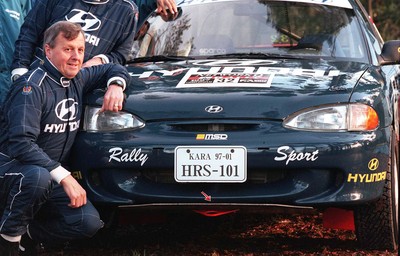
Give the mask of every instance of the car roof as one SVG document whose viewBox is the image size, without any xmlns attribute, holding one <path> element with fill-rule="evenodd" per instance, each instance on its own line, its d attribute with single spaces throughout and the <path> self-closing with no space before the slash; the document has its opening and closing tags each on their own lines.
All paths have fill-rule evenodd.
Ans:
<svg viewBox="0 0 400 256">
<path fill-rule="evenodd" d="M 349 0 L 272 0 L 270 1 L 285 2 L 297 2 L 306 3 L 317 4 L 326 5 L 344 8 L 352 9 L 352 6 Z M 213 0 L 184 0 L 180 2 L 179 3 L 180 6 L 189 5 L 203 4 L 207 3 L 220 2 L 224 2 L 241 1 L 239 0 L 221 0 L 217 1 Z"/>
</svg>

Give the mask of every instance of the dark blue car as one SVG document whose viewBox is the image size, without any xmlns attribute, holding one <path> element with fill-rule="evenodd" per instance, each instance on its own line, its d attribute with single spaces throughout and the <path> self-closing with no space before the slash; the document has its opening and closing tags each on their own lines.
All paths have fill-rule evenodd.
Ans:
<svg viewBox="0 0 400 256">
<path fill-rule="evenodd" d="M 323 212 L 327 222 L 337 227 L 350 221 L 350 229 L 354 228 L 361 247 L 394 250 L 398 247 L 399 107 L 398 102 L 400 41 L 384 42 L 358 0 L 192 0 L 179 3 L 179 13 L 163 16 L 153 13 L 138 31 L 133 52 L 134 59 L 127 65 L 133 80 L 125 91 L 126 100 L 120 113 L 99 113 L 104 91 L 88 94 L 82 127 L 70 159 L 75 176 L 83 185 L 93 203 L 110 210 L 129 209 L 133 211 L 193 211 L 209 216 L 249 210 L 269 211 L 273 209 L 294 210 L 312 209 Z"/>
</svg>

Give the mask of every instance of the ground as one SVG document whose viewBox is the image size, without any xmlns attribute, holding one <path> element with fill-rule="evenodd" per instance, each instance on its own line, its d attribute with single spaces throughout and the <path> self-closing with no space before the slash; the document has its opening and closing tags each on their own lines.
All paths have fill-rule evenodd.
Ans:
<svg viewBox="0 0 400 256">
<path fill-rule="evenodd" d="M 257 215 L 232 214 L 213 218 L 209 218 L 198 215 L 182 216 L 175 216 L 163 222 L 132 225 L 128 225 L 114 229 L 103 229 L 92 239 L 71 244 L 63 249 L 48 249 L 41 252 L 40 256 L 60 255 L 73 256 L 105 255 L 116 256 L 167 256 L 171 255 L 228 256 L 239 255 L 243 256 L 286 255 L 350 255 L 355 256 L 368 255 L 397 256 L 399 252 L 377 251 L 368 251 L 358 247 L 353 231 L 341 231 L 323 228 L 321 214 L 299 215 L 285 215 L 279 214 Z"/>
<path fill-rule="evenodd" d="M 370 251 L 357 247 L 356 239 L 353 231 L 341 231 L 324 228 L 322 224 L 322 218 L 321 214 L 301 215 L 250 215 L 234 214 L 212 218 L 207 218 L 199 215 L 177 216 L 170 218 L 166 221 L 131 225 L 124 225 L 114 229 L 104 229 L 90 240 L 72 243 L 64 248 L 41 250 L 40 256 L 60 255 L 73 256 L 105 255 L 109 256 L 151 256 L 160 255 L 165 256 L 174 255 L 225 256 L 241 255 L 246 256 L 277 255 L 352 255 L 356 256 L 367 255 L 380 255 L 391 256 L 398 255 L 398 251 L 394 252 L 382 251 Z"/>
</svg>

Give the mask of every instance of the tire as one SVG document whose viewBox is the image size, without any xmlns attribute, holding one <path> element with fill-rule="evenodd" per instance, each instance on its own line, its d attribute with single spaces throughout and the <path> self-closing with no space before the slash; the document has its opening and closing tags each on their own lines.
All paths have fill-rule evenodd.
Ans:
<svg viewBox="0 0 400 256">
<path fill-rule="evenodd" d="M 389 162 L 389 166 L 383 193 L 382 197 L 378 200 L 354 209 L 355 231 L 358 242 L 362 248 L 369 249 L 385 250 L 394 251 L 398 249 L 398 193 L 399 151 L 399 143 L 396 138 L 396 134 L 392 131 L 391 144 L 391 154 Z"/>
</svg>

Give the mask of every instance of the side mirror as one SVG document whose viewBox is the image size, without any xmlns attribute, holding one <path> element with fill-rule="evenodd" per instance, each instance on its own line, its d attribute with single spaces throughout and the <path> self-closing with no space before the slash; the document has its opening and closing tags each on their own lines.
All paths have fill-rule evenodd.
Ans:
<svg viewBox="0 0 400 256">
<path fill-rule="evenodd" d="M 383 65 L 387 65 L 400 64 L 400 40 L 392 40 L 384 43 L 380 57 L 380 64 Z"/>
</svg>

